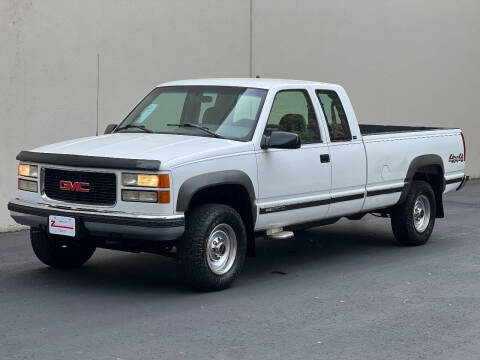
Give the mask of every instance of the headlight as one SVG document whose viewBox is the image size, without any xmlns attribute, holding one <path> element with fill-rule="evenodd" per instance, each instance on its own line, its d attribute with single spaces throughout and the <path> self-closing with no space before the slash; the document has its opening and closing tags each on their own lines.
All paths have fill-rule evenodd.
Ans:
<svg viewBox="0 0 480 360">
<path fill-rule="evenodd" d="M 35 181 L 26 180 L 22 179 L 18 179 L 18 189 L 31 192 L 38 192 L 38 189 L 37 182 Z"/>
<path fill-rule="evenodd" d="M 122 201 L 136 202 L 159 203 L 170 203 L 170 191 L 158 191 L 132 190 L 122 190 Z"/>
<path fill-rule="evenodd" d="M 169 183 L 169 176 L 166 174 L 162 174 L 158 175 L 154 174 L 142 174 L 126 173 L 122 173 L 122 184 L 125 186 L 151 187 L 154 188 L 169 188 L 170 184 Z"/>
<path fill-rule="evenodd" d="M 34 165 L 24 164 L 20 163 L 18 167 L 18 175 L 21 176 L 28 177 L 37 178 L 38 174 L 38 166 Z"/>
<path fill-rule="evenodd" d="M 124 201 L 137 202 L 151 202 L 156 203 L 158 199 L 158 197 L 157 192 L 153 191 L 138 191 L 126 190 L 122 190 L 122 200 Z"/>
</svg>

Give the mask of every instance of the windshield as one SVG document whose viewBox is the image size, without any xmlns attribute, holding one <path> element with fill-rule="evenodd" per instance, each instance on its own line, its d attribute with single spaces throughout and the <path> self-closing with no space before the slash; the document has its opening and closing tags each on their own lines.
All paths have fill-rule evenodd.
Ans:
<svg viewBox="0 0 480 360">
<path fill-rule="evenodd" d="M 218 137 L 244 141 L 251 140 L 267 91 L 261 89 L 237 87 L 211 86 L 174 86 L 156 88 L 140 102 L 137 106 L 118 127 L 117 132 L 151 132 L 158 133 Z"/>
</svg>

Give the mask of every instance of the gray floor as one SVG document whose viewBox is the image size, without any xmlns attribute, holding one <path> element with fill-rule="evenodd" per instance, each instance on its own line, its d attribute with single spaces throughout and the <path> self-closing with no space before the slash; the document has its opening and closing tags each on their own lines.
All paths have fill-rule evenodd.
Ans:
<svg viewBox="0 0 480 360">
<path fill-rule="evenodd" d="M 0 359 L 277 359 L 479 359 L 480 349 L 480 181 L 469 183 L 465 190 L 447 196 L 446 206 L 447 218 L 438 222 L 430 242 L 425 247 L 403 248 L 396 246 L 387 220 L 369 216 L 357 222 L 343 220 L 334 225 L 313 230 L 294 239 L 282 241 L 259 241 L 257 257 L 248 260 L 244 272 L 233 288 L 223 292 L 204 294 L 189 291 L 179 280 L 179 268 L 173 261 L 152 255 L 123 253 L 99 250 L 85 268 L 68 271 L 57 271 L 44 267 L 33 255 L 26 232 L 0 234 Z"/>
</svg>

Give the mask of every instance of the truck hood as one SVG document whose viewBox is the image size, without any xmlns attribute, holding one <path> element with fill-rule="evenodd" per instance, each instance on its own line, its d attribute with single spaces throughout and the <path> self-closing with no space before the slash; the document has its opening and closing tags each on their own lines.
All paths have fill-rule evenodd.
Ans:
<svg viewBox="0 0 480 360">
<path fill-rule="evenodd" d="M 218 156 L 253 150 L 253 144 L 249 142 L 244 142 L 208 137 L 162 134 L 136 133 L 117 133 L 106 135 L 83 138 L 66 141 L 40 147 L 32 150 L 38 152 L 79 155 L 133 159 L 160 160 L 162 169 L 167 169 L 188 162 Z"/>
</svg>

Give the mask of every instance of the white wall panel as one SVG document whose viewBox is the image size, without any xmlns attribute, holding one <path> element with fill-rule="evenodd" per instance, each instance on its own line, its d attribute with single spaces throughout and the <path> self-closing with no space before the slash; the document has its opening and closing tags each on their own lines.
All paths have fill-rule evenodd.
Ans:
<svg viewBox="0 0 480 360">
<path fill-rule="evenodd" d="M 5 204 L 13 196 L 16 185 L 16 154 L 21 150 L 65 139 L 95 134 L 96 124 L 97 53 L 100 53 L 100 132 L 108 123 L 120 121 L 144 94 L 156 84 L 167 80 L 196 77 L 249 76 L 250 62 L 250 0 L 142 0 L 93 0 L 75 1 L 53 0 L 32 1 L 22 0 L 0 0 L 0 7 L 0 126 L 0 229 L 11 224 Z M 467 173 L 480 177 L 480 143 L 477 139 L 480 127 L 477 105 L 480 92 L 480 49 L 478 45 L 480 2 L 472 0 L 445 1 L 427 0 L 373 0 L 366 2 L 351 0 L 327 1 L 319 0 L 253 0 L 253 75 L 326 81 L 343 84 L 351 97 L 358 117 L 362 123 L 435 125 L 461 127 L 465 132 L 467 143 Z"/>
<path fill-rule="evenodd" d="M 236 76 L 245 78 L 249 73 L 249 2 L 232 0 L 174 1 L 85 0 L 81 1 L 47 0 L 38 1 L 2 0 L 0 4 L 0 82 L 0 159 L 2 167 L 0 173 L 0 228 L 13 224 L 6 208 L 7 201 L 14 196 L 16 185 L 16 154 L 21 150 L 66 139 L 96 134 L 97 54 L 100 53 L 100 132 L 108 123 L 119 122 L 146 93 L 158 83 L 180 78 Z"/>
</svg>

